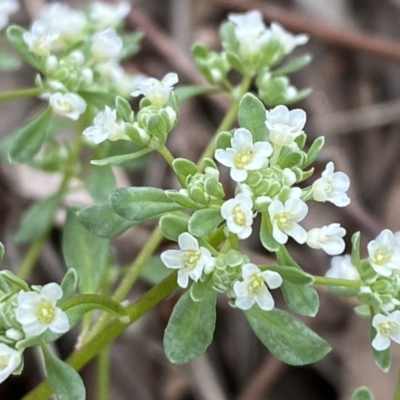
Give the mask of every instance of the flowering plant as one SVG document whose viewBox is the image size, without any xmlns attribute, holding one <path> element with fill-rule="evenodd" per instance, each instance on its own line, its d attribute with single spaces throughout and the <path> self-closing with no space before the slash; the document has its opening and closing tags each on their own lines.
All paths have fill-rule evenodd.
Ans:
<svg viewBox="0 0 400 400">
<path fill-rule="evenodd" d="M 35 168 L 61 173 L 63 178 L 58 191 L 35 205 L 28 211 L 17 233 L 17 240 L 40 247 L 66 194 L 72 189 L 71 179 L 81 180 L 96 203 L 83 209 L 69 208 L 64 226 L 62 248 L 67 271 L 60 285 L 30 286 L 26 283 L 34 263 L 15 275 L 4 269 L 0 275 L 0 382 L 23 370 L 23 353 L 28 347 L 39 346 L 43 353 L 50 386 L 38 386 L 25 399 L 44 399 L 53 391 L 60 399 L 85 399 L 85 387 L 76 371 L 147 311 L 178 288 L 183 290 L 166 327 L 164 338 L 165 353 L 172 363 L 185 363 L 203 354 L 212 341 L 216 318 L 217 294 L 225 296 L 231 307 L 241 310 L 259 339 L 277 358 L 291 365 L 305 365 L 321 360 L 331 349 L 327 342 L 291 313 L 275 307 L 274 293 L 281 291 L 289 311 L 304 316 L 314 317 L 320 308 L 316 285 L 329 286 L 339 294 L 353 294 L 359 301 L 358 312 L 371 318 L 371 345 L 378 365 L 384 372 L 390 368 L 390 341 L 400 342 L 400 296 L 399 292 L 400 246 L 399 234 L 386 230 L 368 244 L 368 258 L 360 259 L 360 233 L 353 234 L 351 255 L 343 255 L 345 230 L 336 222 L 307 231 L 302 225 L 312 201 L 347 207 L 350 179 L 330 162 L 319 177 L 312 167 L 324 144 L 323 136 L 307 143 L 305 111 L 286 107 L 308 95 L 310 90 L 297 90 L 286 75 L 307 65 L 311 57 L 303 56 L 285 64 L 285 56 L 308 40 L 306 35 L 292 35 L 275 22 L 267 27 L 258 11 L 232 15 L 221 26 L 222 52 L 214 52 L 201 45 L 194 45 L 193 54 L 197 66 L 214 91 L 225 93 L 233 103 L 197 165 L 187 158 L 174 158 L 168 148 L 168 136 L 178 122 L 183 96 L 179 90 L 177 73 L 169 73 L 161 80 L 126 74 L 118 62 L 136 51 L 140 34 L 119 35 L 121 22 L 130 10 L 126 3 L 110 5 L 95 1 L 85 13 L 59 4 L 48 6 L 28 30 L 12 25 L 7 31 L 10 42 L 20 55 L 37 70 L 36 87 L 26 91 L 0 94 L 0 101 L 23 96 L 38 96 L 49 104 L 42 113 L 7 141 L 8 159 L 14 163 L 26 163 Z M 152 152 L 158 152 L 172 169 L 179 184 L 179 188 L 129 187 L 116 189 L 111 166 L 138 159 Z M 160 220 L 158 226 L 111 296 L 107 294 L 114 283 L 108 272 L 116 263 L 110 250 L 110 239 L 139 224 L 154 219 Z M 136 278 L 164 237 L 178 244 L 179 249 L 161 251 L 160 258 L 165 267 L 174 271 L 135 303 L 127 305 L 124 301 Z M 106 312 L 96 321 L 88 319 L 80 336 L 78 348 L 67 364 L 50 353 L 46 345 L 68 331 L 95 308 Z M 291 240 L 335 257 L 326 276 L 313 276 L 297 263 L 288 251 L 287 243 Z M 63 146 L 54 135 L 46 134 L 54 113 L 76 122 L 78 129 L 73 142 Z M 256 235 L 275 261 L 267 265 L 257 265 L 241 250 L 240 241 Z M 235 189 L 231 196 L 219 173 L 227 168 Z M 112 143 L 121 140 L 126 143 L 126 153 L 111 153 Z M 363 387 L 355 392 L 352 399 L 373 398 Z M 127 97 L 141 97 L 138 109 L 133 111 Z M 92 156 L 91 165 L 84 165 L 80 154 L 84 150 Z M 232 69 L 241 75 L 241 82 L 237 85 L 230 79 Z M 200 90 L 191 88 L 185 98 L 197 95 Z M 253 221 L 260 218 L 260 229 Z"/>
</svg>

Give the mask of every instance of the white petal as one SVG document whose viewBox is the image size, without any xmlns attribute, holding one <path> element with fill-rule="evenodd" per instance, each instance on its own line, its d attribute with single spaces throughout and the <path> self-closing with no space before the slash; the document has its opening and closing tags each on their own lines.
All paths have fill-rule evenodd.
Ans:
<svg viewBox="0 0 400 400">
<path fill-rule="evenodd" d="M 254 298 L 244 297 L 238 297 L 235 302 L 236 307 L 237 307 L 243 310 L 247 310 L 251 308 L 254 304 L 255 303 L 255 299 Z"/>
<path fill-rule="evenodd" d="M 255 299 L 260 308 L 266 311 L 269 311 L 273 309 L 274 307 L 274 300 L 272 296 L 268 290 L 265 290 L 263 294 L 264 295 L 259 295 L 255 296 Z"/>
<path fill-rule="evenodd" d="M 247 283 L 243 281 L 236 281 L 233 286 L 234 294 L 235 292 L 236 297 L 247 297 L 248 295 Z"/>
<path fill-rule="evenodd" d="M 171 87 L 177 83 L 178 83 L 179 79 L 177 74 L 175 73 L 169 73 L 162 79 L 162 83 L 167 86 L 170 87 Z"/>
<path fill-rule="evenodd" d="M 59 334 L 62 334 L 67 332 L 70 328 L 69 320 L 68 319 L 67 314 L 60 309 L 60 308 L 56 307 L 55 310 L 55 316 L 54 320 L 50 323 L 49 328 L 52 332 Z"/>
<path fill-rule="evenodd" d="M 248 280 L 253 274 L 261 272 L 257 265 L 256 265 L 252 263 L 249 263 L 242 266 L 242 275 L 243 279 Z"/>
<path fill-rule="evenodd" d="M 372 344 L 371 342 L 373 348 L 378 351 L 382 351 L 387 349 L 390 345 L 390 340 L 389 338 L 378 333 L 377 333 L 376 337 L 373 339 Z"/>
<path fill-rule="evenodd" d="M 246 169 L 238 169 L 234 167 L 230 169 L 230 175 L 233 181 L 234 180 L 236 182 L 242 182 L 246 180 L 248 175 L 248 173 Z"/>
<path fill-rule="evenodd" d="M 296 131 L 302 131 L 305 125 L 306 121 L 306 114 L 304 110 L 300 109 L 295 109 L 291 111 L 290 110 L 289 117 L 290 121 L 290 125 L 295 128 Z"/>
<path fill-rule="evenodd" d="M 278 272 L 266 270 L 261 273 L 263 277 L 269 288 L 274 289 L 275 289 L 281 286 L 283 282 L 283 280 L 281 276 Z"/>
<path fill-rule="evenodd" d="M 227 167 L 232 168 L 234 165 L 234 157 L 236 153 L 231 149 L 225 149 L 227 150 L 221 149 L 217 149 L 215 152 L 215 158 L 218 162 Z"/>
<path fill-rule="evenodd" d="M 182 256 L 183 252 L 180 250 L 167 250 L 163 252 L 162 252 L 160 256 L 161 259 L 167 268 L 178 269 L 184 267 L 184 265 L 180 260 Z"/>
<path fill-rule="evenodd" d="M 183 232 L 185 233 L 180 234 L 178 238 L 178 243 L 181 250 L 186 251 L 199 251 L 199 245 L 197 239 L 187 232 Z"/>
<path fill-rule="evenodd" d="M 179 269 L 178 272 L 178 277 L 177 281 L 179 286 L 183 288 L 186 288 L 188 285 L 189 281 L 189 277 L 187 272 L 182 269 Z"/>
<path fill-rule="evenodd" d="M 237 233 L 238 237 L 243 240 L 248 238 L 250 237 L 252 232 L 252 228 L 249 226 L 244 226 L 239 233 L 238 231 Z"/>
<path fill-rule="evenodd" d="M 41 291 L 41 296 L 47 300 L 53 302 L 51 303 L 55 304 L 56 300 L 61 299 L 63 295 L 63 291 L 61 287 L 61 286 L 56 283 L 50 283 L 43 286 L 43 287 Z"/>
<path fill-rule="evenodd" d="M 281 244 L 285 244 L 288 240 L 288 236 L 282 231 L 279 228 L 276 222 L 274 222 L 273 225 L 273 237 L 277 242 Z"/>
<path fill-rule="evenodd" d="M 252 135 L 250 131 L 244 128 L 240 128 L 235 130 L 233 138 L 231 140 L 231 144 L 233 149 L 238 150 L 242 149 L 244 147 L 252 147 L 253 143 L 253 139 Z"/>
<path fill-rule="evenodd" d="M 296 223 L 295 222 L 290 230 L 285 230 L 285 233 L 292 237 L 294 240 L 300 244 L 304 244 L 306 240 L 307 236 L 307 233 L 303 227 Z"/>
</svg>

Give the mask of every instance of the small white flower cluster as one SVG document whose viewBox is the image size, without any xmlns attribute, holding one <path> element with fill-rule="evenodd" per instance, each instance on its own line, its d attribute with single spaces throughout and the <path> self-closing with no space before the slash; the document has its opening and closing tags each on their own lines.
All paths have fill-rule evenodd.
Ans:
<svg viewBox="0 0 400 400">
<path fill-rule="evenodd" d="M 4 29 L 9 23 L 9 17 L 10 15 L 15 13 L 19 10 L 20 6 L 19 5 L 18 0 L 0 0 L 0 30 Z"/>
<path fill-rule="evenodd" d="M 5 295 L 0 301 L 0 308 L 3 315 L 0 324 L 0 330 L 3 334 L 2 343 L 0 343 L 0 383 L 7 379 L 9 375 L 20 373 L 23 366 L 22 357 L 24 347 L 18 346 L 18 342 L 45 334 L 48 330 L 56 334 L 65 334 L 70 328 L 70 324 L 66 313 L 56 306 L 57 301 L 61 299 L 63 295 L 63 291 L 59 285 L 55 283 L 49 283 L 40 289 L 36 288 L 31 291 L 21 291 L 17 294 L 13 295 Z"/>
<path fill-rule="evenodd" d="M 38 20 L 34 21 L 30 30 L 23 33 L 23 39 L 31 52 L 37 56 L 44 67 L 45 80 L 41 84 L 46 91 L 41 97 L 48 100 L 55 113 L 64 116 L 76 121 L 86 110 L 86 102 L 78 92 L 92 90 L 101 87 L 101 91 L 108 90 L 125 97 L 137 87 L 140 76 L 126 73 L 119 64 L 122 56 L 123 46 L 122 38 L 117 34 L 116 29 L 128 14 L 130 10 L 130 4 L 125 1 L 114 4 L 96 1 L 91 4 L 86 12 L 82 10 L 72 8 L 66 4 L 58 3 L 50 4 L 43 9 Z M 81 49 L 86 42 L 89 46 L 90 51 L 85 51 Z M 66 49 L 72 47 L 77 49 L 73 51 L 64 53 Z"/>
</svg>

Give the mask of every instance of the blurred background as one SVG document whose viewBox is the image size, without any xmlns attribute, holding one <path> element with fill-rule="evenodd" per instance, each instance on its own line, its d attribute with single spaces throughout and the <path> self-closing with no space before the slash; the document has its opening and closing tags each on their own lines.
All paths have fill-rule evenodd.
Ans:
<svg viewBox="0 0 400 400">
<path fill-rule="evenodd" d="M 310 43 L 297 49 L 292 56 L 307 52 L 313 55 L 313 62 L 303 70 L 292 75 L 292 83 L 299 88 L 312 88 L 311 96 L 291 108 L 303 108 L 307 113 L 306 131 L 310 140 L 324 134 L 327 144 L 314 166 L 320 174 L 328 161 L 333 160 L 337 169 L 346 172 L 351 178 L 351 205 L 344 209 L 325 204 L 312 204 L 310 213 L 303 224 L 307 229 L 339 221 L 348 231 L 347 240 L 359 229 L 362 233 L 362 255 L 366 256 L 366 244 L 386 228 L 397 231 L 400 227 L 400 0 L 284 0 L 278 1 L 232 0 L 139 0 L 132 3 L 132 11 L 126 22 L 127 29 L 141 30 L 145 35 L 141 52 L 124 64 L 127 70 L 161 78 L 168 72 L 177 72 L 182 84 L 206 84 L 189 57 L 192 43 L 200 42 L 215 50 L 220 50 L 218 26 L 232 12 L 243 12 L 257 8 L 263 12 L 266 24 L 276 20 L 291 32 L 310 34 Z M 242 313 L 233 309 L 221 298 L 218 304 L 218 318 L 214 341 L 206 355 L 185 366 L 171 365 L 163 354 L 162 340 L 163 332 L 178 294 L 167 299 L 150 314 L 140 320 L 112 345 L 111 389 L 109 399 L 116 400 L 347 400 L 358 386 L 367 385 L 378 400 L 392 399 L 400 363 L 400 347 L 393 344 L 393 362 L 391 371 L 384 375 L 375 364 L 369 342 L 369 321 L 358 317 L 353 313 L 354 301 L 337 298 L 320 289 L 321 308 L 316 318 L 303 319 L 333 346 L 333 350 L 324 360 L 312 366 L 297 368 L 285 365 L 273 358 L 253 334 Z M 55 190 L 57 177 L 16 165 L 9 166 L 3 159 L 0 164 L 0 238 L 8 250 L 2 268 L 16 269 L 28 248 L 12 240 L 23 212 L 36 200 Z M 169 138 L 170 150 L 174 155 L 196 160 L 210 139 L 226 108 L 226 100 L 215 96 L 195 99 L 183 104 L 178 125 Z M 115 171 L 121 186 L 135 185 L 174 188 L 177 184 L 161 157 L 153 156 L 146 163 Z M 39 284 L 61 280 L 65 270 L 60 250 L 60 225 L 64 216 L 60 212 L 51 237 L 42 252 L 30 283 Z M 41 362 L 32 350 L 25 360 L 26 366 L 21 376 L 8 379 L 0 388 L 0 400 L 18 400 L 43 377 Z M 0 103 L 0 139 L 4 138 L 28 120 L 42 106 L 39 99 Z M 124 265 L 132 261 L 147 238 L 154 225 L 147 224 L 133 229 L 114 241 L 119 262 Z M 305 270 L 322 276 L 330 266 L 330 259 L 323 252 L 289 243 L 294 257 Z M 27 65 L 17 71 L 0 73 L 0 91 L 33 86 L 34 72 Z M 12 21 L 27 27 L 45 4 L 45 0 L 24 0 L 19 13 L 12 16 Z M 255 236 L 242 246 L 255 263 L 265 263 L 269 256 Z M 82 371 L 91 399 L 96 399 L 96 359 Z M 77 331 L 73 331 L 57 343 L 57 351 L 65 357 L 73 350 Z M 69 200 L 70 204 L 89 205 L 91 199 L 77 191 Z M 133 300 L 150 287 L 148 280 L 142 279 L 131 294 Z M 67 1 L 72 6 L 81 7 L 85 1 Z M 276 295 L 277 306 L 285 308 L 283 299 Z M 2 40 L 1 47 L 7 49 L 6 41 Z M 221 176 L 228 178 L 225 168 Z"/>
</svg>

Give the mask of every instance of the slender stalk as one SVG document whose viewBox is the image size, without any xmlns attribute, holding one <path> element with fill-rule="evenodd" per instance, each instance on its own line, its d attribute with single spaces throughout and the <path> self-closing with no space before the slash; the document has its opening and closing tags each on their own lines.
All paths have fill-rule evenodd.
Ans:
<svg viewBox="0 0 400 400">
<path fill-rule="evenodd" d="M 399 369 L 399 373 L 397 381 L 395 393 L 393 399 L 394 400 L 400 400 L 400 371 Z"/>
<path fill-rule="evenodd" d="M 360 288 L 362 283 L 362 281 L 358 280 L 352 280 L 344 279 L 332 278 L 320 276 L 314 276 L 314 284 L 316 285 L 337 286 L 353 288 Z"/>
<path fill-rule="evenodd" d="M 20 99 L 31 97 L 34 97 L 38 96 L 43 93 L 43 89 L 42 88 L 32 87 L 34 88 L 23 89 L 12 91 L 8 91 L 0 93 L 0 102 L 6 101 L 10 101 Z"/>
<path fill-rule="evenodd" d="M 100 353 L 98 357 L 97 372 L 97 394 L 96 396 L 97 400 L 109 400 L 110 374 L 110 346 L 106 346 Z"/>
<path fill-rule="evenodd" d="M 173 171 L 174 171 L 173 166 L 174 157 L 173 156 L 169 150 L 164 144 L 163 146 L 158 149 L 159 154 L 160 153 L 170 166 Z M 180 183 L 183 188 L 187 187 L 186 186 L 185 178 L 176 174 L 175 174 Z"/>
<path fill-rule="evenodd" d="M 25 280 L 28 278 L 40 254 L 42 248 L 48 237 L 48 231 L 46 233 L 39 237 L 34 240 L 24 258 L 18 271 L 17 276 L 22 279 Z"/>
</svg>

